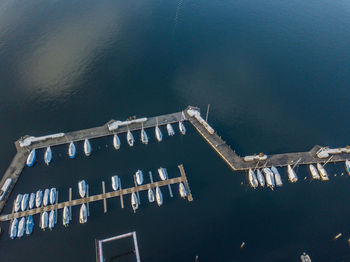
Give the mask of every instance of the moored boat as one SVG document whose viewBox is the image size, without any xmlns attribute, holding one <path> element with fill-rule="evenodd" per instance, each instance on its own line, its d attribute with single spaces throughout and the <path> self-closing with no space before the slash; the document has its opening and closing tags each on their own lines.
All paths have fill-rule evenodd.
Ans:
<svg viewBox="0 0 350 262">
<path fill-rule="evenodd" d="M 43 230 L 45 230 L 48 226 L 48 214 L 46 211 L 42 213 L 41 216 L 40 228 Z"/>
<path fill-rule="evenodd" d="M 185 187 L 183 183 L 181 181 L 179 184 L 179 191 L 181 198 L 185 198 L 187 196 L 187 192 Z"/>
<path fill-rule="evenodd" d="M 130 130 L 128 128 L 127 135 L 127 141 L 130 147 L 132 147 L 134 144 L 134 138 Z"/>
<path fill-rule="evenodd" d="M 274 182 L 273 175 L 272 171 L 268 168 L 263 168 L 263 171 L 265 175 L 265 178 L 267 186 L 271 188 L 273 191 L 274 187 Z"/>
<path fill-rule="evenodd" d="M 78 188 L 80 197 L 83 198 L 86 196 L 86 181 L 84 180 L 82 180 L 78 182 Z"/>
<path fill-rule="evenodd" d="M 17 236 L 18 221 L 17 217 L 16 219 L 15 217 L 11 223 L 10 230 L 10 238 L 13 239 Z"/>
<path fill-rule="evenodd" d="M 86 156 L 90 156 L 91 154 L 92 148 L 91 150 L 91 145 L 88 139 L 85 139 L 84 142 L 84 152 Z"/>
<path fill-rule="evenodd" d="M 25 229 L 26 224 L 26 220 L 25 217 L 22 217 L 19 222 L 18 225 L 17 237 L 20 238 L 23 236 Z"/>
<path fill-rule="evenodd" d="M 113 176 L 111 177 L 112 187 L 114 191 L 118 190 L 119 186 L 119 177 L 116 175 L 117 176 Z"/>
<path fill-rule="evenodd" d="M 76 155 L 76 147 L 74 143 L 75 142 L 70 142 L 68 152 L 69 157 L 72 159 L 74 159 Z"/>
<path fill-rule="evenodd" d="M 49 222 L 48 226 L 51 231 L 54 227 L 55 223 L 55 212 L 56 212 L 55 210 L 51 210 L 49 216 Z"/>
<path fill-rule="evenodd" d="M 317 164 L 317 168 L 318 170 L 322 181 L 328 181 L 329 179 L 327 172 L 323 166 L 322 164 L 318 163 Z"/>
<path fill-rule="evenodd" d="M 120 149 L 120 140 L 117 134 L 116 133 L 113 137 L 113 145 L 116 150 Z"/>
<path fill-rule="evenodd" d="M 29 200 L 29 204 L 28 208 L 31 209 L 34 207 L 36 198 L 36 194 L 35 193 L 31 193 L 30 196 Z"/>
<path fill-rule="evenodd" d="M 293 168 L 289 165 L 287 167 L 288 177 L 289 181 L 293 183 L 298 181 L 298 178 Z"/>
<path fill-rule="evenodd" d="M 144 144 L 148 144 L 148 140 L 149 142 L 148 136 L 146 132 L 143 127 L 143 126 L 142 124 L 141 135 L 141 142 Z"/>
<path fill-rule="evenodd" d="M 82 225 L 83 224 L 87 222 L 87 208 L 85 204 L 86 203 L 83 203 L 80 209 L 80 212 L 79 221 Z"/>
<path fill-rule="evenodd" d="M 155 200 L 154 192 L 152 188 L 149 188 L 148 191 L 148 199 L 150 203 L 154 202 Z"/>
<path fill-rule="evenodd" d="M 136 209 L 137 211 L 139 205 L 139 201 L 137 196 L 135 192 L 133 192 L 131 196 L 131 204 L 134 212 L 136 212 Z"/>
<path fill-rule="evenodd" d="M 45 189 L 43 199 L 43 206 L 47 206 L 49 203 L 50 194 L 50 190 L 49 189 Z"/>
<path fill-rule="evenodd" d="M 30 167 L 34 165 L 36 158 L 36 149 L 34 148 L 30 153 L 27 158 L 26 163 L 27 166 Z"/>
<path fill-rule="evenodd" d="M 21 205 L 21 210 L 24 211 L 27 209 L 29 198 L 29 194 L 24 194 L 22 198 Z"/>
<path fill-rule="evenodd" d="M 42 190 L 38 190 L 36 193 L 35 204 L 37 208 L 41 206 L 43 198 L 43 192 Z"/>
<path fill-rule="evenodd" d="M 346 160 L 345 163 L 345 168 L 348 174 L 349 176 L 350 174 L 350 161 L 348 160 Z"/>
<path fill-rule="evenodd" d="M 155 134 L 158 141 L 159 142 L 163 141 L 162 140 L 162 133 L 159 127 L 157 126 L 159 125 L 156 125 L 155 130 Z"/>
<path fill-rule="evenodd" d="M 186 129 L 182 121 L 179 121 L 179 129 L 182 135 L 185 135 L 186 133 Z"/>
<path fill-rule="evenodd" d="M 161 180 L 166 181 L 164 180 L 168 179 L 168 177 L 167 172 L 165 168 L 160 167 L 159 169 L 158 167 L 158 173 L 161 179 Z"/>
<path fill-rule="evenodd" d="M 273 166 L 271 167 L 271 171 L 272 171 L 274 175 L 274 179 L 276 184 L 276 186 L 280 187 L 283 186 L 283 182 L 282 181 L 281 176 L 278 170 L 275 166 Z"/>
<path fill-rule="evenodd" d="M 50 146 L 49 145 L 46 149 L 44 156 L 44 160 L 47 166 L 48 165 L 49 165 L 52 159 L 52 151 Z"/>
<path fill-rule="evenodd" d="M 27 218 L 26 225 L 26 234 L 29 235 L 31 234 L 33 230 L 34 224 L 33 216 L 31 215 L 30 214 Z"/>
<path fill-rule="evenodd" d="M 259 169 L 257 171 L 257 178 L 261 187 L 264 187 L 265 185 L 265 180 L 263 175 Z"/>
<path fill-rule="evenodd" d="M 143 181 L 144 181 L 143 174 L 141 170 L 137 170 L 135 175 L 136 177 L 136 181 L 138 185 L 142 185 Z"/>
<path fill-rule="evenodd" d="M 50 193 L 50 203 L 51 205 L 55 204 L 57 191 L 56 192 L 56 188 L 51 188 Z"/>
<path fill-rule="evenodd" d="M 22 194 L 18 194 L 15 200 L 14 207 L 14 211 L 17 212 L 20 210 L 21 206 L 21 204 L 23 196 Z"/>
<path fill-rule="evenodd" d="M 249 169 L 248 174 L 248 179 L 251 186 L 252 187 L 255 189 L 259 184 L 259 183 L 255 174 L 253 170 L 251 169 Z"/>
<path fill-rule="evenodd" d="M 301 262 L 312 262 L 312 261 L 309 255 L 304 252 L 301 256 L 301 258 L 300 256 Z"/>
<path fill-rule="evenodd" d="M 163 203 L 163 198 L 162 193 L 159 187 L 157 185 L 156 190 L 156 199 L 158 206 L 161 206 Z"/>
<path fill-rule="evenodd" d="M 310 164 L 309 167 L 310 172 L 313 179 L 320 179 L 320 177 L 319 173 L 316 168 L 313 164 Z"/>
<path fill-rule="evenodd" d="M 174 136 L 175 134 L 174 130 L 171 124 L 169 122 L 166 127 L 167 127 L 167 131 L 169 136 Z"/>
<path fill-rule="evenodd" d="M 66 205 L 63 210 L 63 225 L 66 227 L 69 225 L 70 217 L 69 209 Z"/>
</svg>

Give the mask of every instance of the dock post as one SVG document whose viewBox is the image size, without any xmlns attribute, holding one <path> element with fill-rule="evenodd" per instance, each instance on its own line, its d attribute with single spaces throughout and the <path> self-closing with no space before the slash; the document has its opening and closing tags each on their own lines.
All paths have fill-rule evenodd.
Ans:
<svg viewBox="0 0 350 262">
<path fill-rule="evenodd" d="M 87 202 L 87 216 L 90 216 L 89 209 L 89 202 Z M 87 183 L 87 197 L 89 197 L 89 186 Z"/>
<path fill-rule="evenodd" d="M 107 205 L 105 193 L 105 183 L 106 182 L 102 181 L 102 189 L 104 197 L 103 195 L 104 210 L 104 213 L 107 213 Z"/>
<path fill-rule="evenodd" d="M 72 188 L 69 188 L 69 201 L 71 204 L 72 198 Z M 72 220 L 72 209 L 71 205 L 69 206 L 70 220 Z"/>
<path fill-rule="evenodd" d="M 121 208 L 124 208 L 123 195 L 122 187 L 121 183 L 121 179 L 119 177 L 119 184 L 120 192 L 120 196 Z"/>
<path fill-rule="evenodd" d="M 189 187 L 185 171 L 184 170 L 182 163 L 181 165 L 178 165 L 178 167 L 180 171 L 182 179 L 182 180 L 184 183 L 184 185 L 188 193 L 187 198 L 189 202 L 193 201 L 193 197 L 191 193 L 190 187 Z"/>
</svg>

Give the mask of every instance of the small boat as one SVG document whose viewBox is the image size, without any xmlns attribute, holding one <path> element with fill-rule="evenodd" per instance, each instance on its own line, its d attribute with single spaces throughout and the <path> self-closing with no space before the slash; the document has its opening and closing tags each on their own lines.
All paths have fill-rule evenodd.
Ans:
<svg viewBox="0 0 350 262">
<path fill-rule="evenodd" d="M 169 122 L 166 127 L 167 127 L 167 131 L 169 136 L 174 136 L 175 134 L 174 130 L 171 124 Z"/>
<path fill-rule="evenodd" d="M 257 171 L 257 178 L 261 187 L 264 187 L 265 185 L 265 180 L 263 175 L 259 169 Z"/>
<path fill-rule="evenodd" d="M 182 135 L 185 135 L 186 133 L 186 129 L 182 121 L 179 121 L 179 129 Z"/>
<path fill-rule="evenodd" d="M 44 160 L 47 166 L 48 165 L 49 165 L 52 159 L 52 151 L 50 146 L 48 147 L 47 148 L 44 155 Z"/>
<path fill-rule="evenodd" d="M 135 175 L 136 177 L 136 181 L 138 185 L 142 185 L 143 181 L 144 181 L 143 174 L 141 170 L 137 170 Z"/>
<path fill-rule="evenodd" d="M 263 171 L 265 175 L 266 181 L 267 186 L 271 188 L 273 191 L 274 187 L 274 184 L 273 175 L 272 171 L 268 168 L 263 168 Z"/>
<path fill-rule="evenodd" d="M 50 190 L 49 189 L 45 189 L 43 199 L 43 206 L 47 206 L 49 203 L 50 194 Z"/>
<path fill-rule="evenodd" d="M 134 144 L 134 138 L 130 130 L 128 128 L 127 135 L 127 141 L 130 147 L 132 147 Z"/>
<path fill-rule="evenodd" d="M 289 181 L 293 183 L 293 182 L 297 182 L 298 180 L 298 178 L 293 168 L 289 165 L 287 167 L 288 177 Z"/>
<path fill-rule="evenodd" d="M 30 215 L 27 217 L 26 226 L 26 234 L 29 235 L 32 233 L 34 226 L 34 222 L 33 217 L 34 216 Z"/>
<path fill-rule="evenodd" d="M 27 158 L 26 163 L 27 166 L 30 167 L 34 165 L 36 158 L 36 149 L 34 148 L 30 153 Z"/>
<path fill-rule="evenodd" d="M 274 175 L 274 179 L 277 186 L 279 187 L 283 186 L 283 182 L 282 181 L 281 176 L 278 170 L 275 166 L 272 166 L 271 168 L 271 172 L 272 171 Z"/>
<path fill-rule="evenodd" d="M 162 140 L 162 133 L 159 127 L 158 128 L 158 124 L 155 128 L 155 134 L 158 141 L 159 142 L 163 141 Z"/>
<path fill-rule="evenodd" d="M 76 148 L 74 142 L 70 142 L 69 147 L 68 153 L 70 158 L 73 159 L 75 158 L 76 154 Z"/>
<path fill-rule="evenodd" d="M 49 222 L 48 226 L 51 231 L 54 227 L 55 223 L 55 210 L 51 210 L 49 216 Z"/>
<path fill-rule="evenodd" d="M 21 210 L 24 211 L 27 209 L 29 198 L 29 194 L 24 194 L 22 198 L 21 205 Z"/>
<path fill-rule="evenodd" d="M 45 230 L 48 226 L 48 214 L 46 211 L 42 213 L 41 216 L 40 228 L 43 230 Z"/>
<path fill-rule="evenodd" d="M 249 169 L 248 174 L 249 184 L 250 182 L 251 187 L 253 187 L 255 189 L 259 184 L 259 183 L 255 174 L 253 170 L 251 169 Z"/>
<path fill-rule="evenodd" d="M 345 168 L 348 174 L 349 176 L 350 174 L 350 161 L 348 160 L 346 160 L 345 163 Z"/>
<path fill-rule="evenodd" d="M 148 140 L 148 136 L 146 132 L 143 127 L 142 125 L 141 134 L 141 142 L 144 144 L 148 144 L 149 138 Z"/>
<path fill-rule="evenodd" d="M 158 170 L 158 173 L 161 179 L 161 180 L 165 181 L 168 177 L 167 172 L 165 168 L 160 167 Z"/>
<path fill-rule="evenodd" d="M 79 221 L 82 225 L 83 224 L 87 222 L 87 208 L 85 204 L 86 203 L 83 203 L 80 209 L 80 214 Z"/>
<path fill-rule="evenodd" d="M 137 196 L 135 192 L 133 192 L 131 196 L 131 204 L 134 212 L 138 209 L 139 203 L 138 197 Z"/>
<path fill-rule="evenodd" d="M 88 139 L 85 139 L 84 142 L 84 152 L 86 156 L 90 156 L 91 155 L 91 151 L 92 151 L 91 145 Z"/>
<path fill-rule="evenodd" d="M 36 198 L 36 194 L 35 193 L 31 193 L 30 195 L 29 202 L 29 207 L 27 208 L 32 209 L 34 207 Z"/>
<path fill-rule="evenodd" d="M 10 231 L 10 238 L 13 239 L 17 236 L 18 220 L 17 218 L 13 218 L 15 219 L 11 222 Z"/>
<path fill-rule="evenodd" d="M 148 191 L 148 199 L 150 203 L 154 202 L 155 200 L 154 192 L 152 188 L 149 188 Z"/>
<path fill-rule="evenodd" d="M 323 164 L 317 163 L 317 168 L 318 170 L 322 181 L 328 181 L 329 179 L 327 172 L 323 166 L 321 165 Z"/>
<path fill-rule="evenodd" d="M 69 225 L 70 217 L 69 209 L 66 205 L 63 210 L 63 225 L 66 227 Z"/>
<path fill-rule="evenodd" d="M 37 208 L 41 206 L 43 198 L 43 192 L 42 190 L 38 190 L 36 193 L 36 195 L 35 204 Z"/>
<path fill-rule="evenodd" d="M 26 221 L 25 217 L 22 217 L 19 222 L 18 225 L 17 237 L 20 238 L 23 236 L 25 229 L 26 225 Z"/>
<path fill-rule="evenodd" d="M 301 262 L 312 262 L 312 261 L 309 255 L 304 252 L 303 253 L 300 258 L 301 260 Z"/>
<path fill-rule="evenodd" d="M 116 133 L 113 137 L 113 145 L 116 150 L 120 149 L 120 140 L 117 134 Z"/>
<path fill-rule="evenodd" d="M 184 198 L 187 196 L 187 192 L 185 187 L 183 183 L 181 181 L 179 184 L 179 192 L 181 197 Z"/>
<path fill-rule="evenodd" d="M 20 210 L 21 206 L 21 204 L 23 196 L 22 194 L 18 194 L 15 200 L 14 207 L 14 211 L 17 212 Z"/>
<path fill-rule="evenodd" d="M 311 164 L 309 165 L 309 169 L 313 179 L 320 179 L 320 175 L 315 166 Z"/>
<path fill-rule="evenodd" d="M 160 189 L 157 185 L 156 190 L 156 199 L 158 206 L 161 206 L 163 203 L 163 197 Z"/>
<path fill-rule="evenodd" d="M 86 181 L 84 180 L 82 180 L 78 182 L 78 186 L 79 194 L 81 197 L 82 198 L 84 198 L 86 195 L 86 190 L 87 192 L 86 186 L 87 188 L 86 183 Z"/>
<path fill-rule="evenodd" d="M 117 176 L 112 176 L 111 179 L 112 183 L 112 187 L 114 191 L 118 190 L 119 186 L 119 177 Z"/>
<path fill-rule="evenodd" d="M 56 192 L 56 188 L 51 188 L 50 193 L 50 203 L 51 205 L 55 204 L 57 191 Z"/>
</svg>

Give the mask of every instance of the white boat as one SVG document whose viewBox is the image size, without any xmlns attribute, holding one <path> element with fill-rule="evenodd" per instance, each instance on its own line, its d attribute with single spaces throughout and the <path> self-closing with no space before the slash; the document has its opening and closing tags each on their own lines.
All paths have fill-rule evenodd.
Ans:
<svg viewBox="0 0 350 262">
<path fill-rule="evenodd" d="M 25 229 L 26 225 L 26 221 L 25 217 L 22 217 L 19 222 L 18 225 L 17 237 L 20 238 L 23 236 Z"/>
<path fill-rule="evenodd" d="M 274 184 L 273 175 L 272 171 L 268 168 L 263 168 L 263 171 L 265 175 L 266 181 L 267 186 L 271 188 L 273 191 L 274 187 Z"/>
<path fill-rule="evenodd" d="M 156 190 L 156 199 L 158 206 L 161 206 L 163 203 L 163 197 L 160 189 L 157 185 Z"/>
<path fill-rule="evenodd" d="M 287 167 L 288 177 L 289 181 L 293 183 L 293 182 L 297 182 L 298 180 L 298 178 L 293 168 L 289 165 Z"/>
<path fill-rule="evenodd" d="M 68 152 L 70 158 L 73 159 L 75 158 L 76 154 L 76 147 L 74 143 L 75 142 L 70 142 Z"/>
<path fill-rule="evenodd" d="M 36 194 L 35 193 L 31 193 L 30 196 L 29 200 L 29 204 L 28 208 L 31 209 L 33 208 L 35 204 Z"/>
<path fill-rule="evenodd" d="M 330 180 L 329 179 L 327 172 L 323 166 L 321 165 L 323 164 L 317 163 L 317 168 L 319 172 L 321 179 L 321 180 L 326 181 Z"/>
<path fill-rule="evenodd" d="M 181 197 L 184 198 L 187 196 L 187 192 L 185 187 L 183 183 L 181 181 L 179 184 L 179 192 Z"/>
<path fill-rule="evenodd" d="M 272 166 L 271 168 L 271 172 L 272 171 L 274 175 L 274 179 L 277 186 L 279 187 L 283 186 L 283 182 L 282 181 L 281 176 L 278 170 L 275 166 Z"/>
<path fill-rule="evenodd" d="M 14 207 L 14 211 L 17 212 L 20 210 L 21 206 L 21 204 L 23 196 L 22 194 L 18 194 L 15 200 Z"/>
<path fill-rule="evenodd" d="M 0 190 L 0 201 L 3 200 L 3 199 L 5 196 L 11 184 L 12 180 L 11 178 L 7 178 L 4 183 Z"/>
<path fill-rule="evenodd" d="M 259 182 L 260 186 L 264 187 L 265 185 L 265 180 L 263 175 L 259 169 L 257 171 L 257 178 Z"/>
<path fill-rule="evenodd" d="M 48 165 L 49 165 L 52 159 L 52 151 L 50 146 L 48 147 L 47 148 L 44 155 L 44 160 L 47 166 Z"/>
<path fill-rule="evenodd" d="M 148 136 L 146 132 L 143 127 L 142 125 L 141 134 L 141 142 L 144 144 L 148 144 L 149 138 L 148 140 Z"/>
<path fill-rule="evenodd" d="M 119 177 L 117 176 L 113 176 L 111 177 L 112 187 L 114 191 L 118 190 L 119 186 Z"/>
<path fill-rule="evenodd" d="M 120 140 L 117 134 L 116 133 L 113 137 L 113 145 L 116 150 L 120 149 Z"/>
<path fill-rule="evenodd" d="M 86 181 L 84 180 L 82 180 L 78 182 L 78 186 L 79 194 L 81 197 L 82 198 L 84 198 L 86 195 Z"/>
<path fill-rule="evenodd" d="M 37 208 L 41 206 L 43 198 L 43 192 L 42 190 L 38 190 L 36 193 L 36 195 L 35 204 Z"/>
<path fill-rule="evenodd" d="M 163 141 L 162 140 L 162 133 L 159 127 L 158 128 L 158 124 L 155 128 L 155 134 L 158 141 L 159 142 Z"/>
<path fill-rule="evenodd" d="M 40 228 L 43 230 L 45 230 L 48 226 L 48 214 L 46 211 L 42 213 L 41 216 Z"/>
<path fill-rule="evenodd" d="M 141 170 L 137 170 L 135 175 L 136 177 L 136 181 L 138 185 L 142 185 L 144 180 L 142 171 Z"/>
<path fill-rule="evenodd" d="M 29 235 L 31 234 L 33 230 L 34 224 L 33 216 L 31 215 L 30 214 L 27 218 L 26 225 L 26 234 Z"/>
<path fill-rule="evenodd" d="M 134 211 L 134 212 L 138 209 L 139 203 L 138 197 L 137 196 L 135 192 L 133 192 L 131 196 L 131 204 Z"/>
<path fill-rule="evenodd" d="M 55 204 L 57 191 L 56 192 L 56 188 L 51 188 L 50 193 L 50 203 L 51 205 Z"/>
<path fill-rule="evenodd" d="M 253 170 L 251 169 L 249 169 L 248 174 L 249 184 L 250 182 L 251 188 L 252 186 L 255 190 L 256 187 L 258 187 L 259 183 L 255 174 Z"/>
<path fill-rule="evenodd" d="M 148 191 L 148 199 L 150 203 L 154 202 L 155 200 L 154 192 L 152 188 L 149 188 Z"/>
<path fill-rule="evenodd" d="M 313 179 L 320 179 L 320 177 L 319 173 L 314 165 L 310 164 L 309 167 L 309 169 Z"/>
<path fill-rule="evenodd" d="M 182 121 L 179 121 L 179 129 L 182 135 L 185 135 L 186 133 L 186 129 Z"/>
<path fill-rule="evenodd" d="M 49 189 L 45 189 L 43 197 L 43 206 L 47 206 L 49 203 L 50 194 L 50 190 Z"/>
<path fill-rule="evenodd" d="M 312 261 L 309 255 L 304 252 L 303 253 L 300 258 L 301 260 L 301 262 L 312 262 Z"/>
<path fill-rule="evenodd" d="M 55 210 L 51 210 L 49 216 L 49 222 L 48 226 L 51 231 L 54 227 L 55 223 Z"/>
<path fill-rule="evenodd" d="M 28 167 L 30 167 L 34 165 L 36 158 L 36 149 L 34 148 L 30 153 L 27 158 L 26 163 Z"/>
<path fill-rule="evenodd" d="M 63 225 L 66 227 L 69 225 L 70 217 L 69 209 L 66 205 L 63 210 Z"/>
<path fill-rule="evenodd" d="M 174 130 L 171 124 L 169 122 L 166 127 L 167 127 L 167 131 L 169 136 L 174 136 L 175 134 Z"/>
<path fill-rule="evenodd" d="M 18 220 L 17 218 L 13 218 L 15 219 L 11 222 L 10 231 L 10 238 L 13 239 L 17 236 Z"/>
<path fill-rule="evenodd" d="M 130 147 L 132 147 L 134 144 L 134 138 L 130 130 L 128 128 L 127 135 L 127 141 Z"/>
<path fill-rule="evenodd" d="M 83 203 L 80 209 L 80 212 L 79 221 L 82 225 L 83 224 L 87 222 L 87 208 L 85 204 L 86 203 Z"/>
<path fill-rule="evenodd" d="M 91 151 L 92 151 L 91 145 L 88 139 L 85 139 L 84 142 L 84 152 L 86 156 L 90 156 L 91 155 Z"/>
<path fill-rule="evenodd" d="M 21 205 L 21 210 L 24 211 L 27 209 L 29 198 L 29 194 L 24 194 L 22 198 Z"/>
<path fill-rule="evenodd" d="M 345 168 L 348 174 L 349 176 L 350 174 L 350 161 L 348 160 L 346 160 L 345 163 Z"/>
<path fill-rule="evenodd" d="M 158 167 L 158 173 L 161 179 L 161 180 L 165 181 L 168 177 L 167 172 L 165 168 L 160 167 L 159 169 Z"/>
</svg>

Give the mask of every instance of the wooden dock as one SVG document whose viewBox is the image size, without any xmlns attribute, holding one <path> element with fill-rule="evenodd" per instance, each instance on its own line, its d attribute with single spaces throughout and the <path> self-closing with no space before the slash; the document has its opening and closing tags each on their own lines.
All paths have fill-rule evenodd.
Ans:
<svg viewBox="0 0 350 262">
<path fill-rule="evenodd" d="M 71 207 L 97 201 L 101 201 L 101 199 L 104 203 L 107 199 L 117 197 L 122 195 L 131 194 L 134 192 L 145 191 L 151 188 L 161 187 L 166 186 L 172 184 L 184 183 L 188 193 L 188 201 L 192 201 L 193 199 L 189 186 L 185 172 L 182 165 L 178 165 L 182 176 L 179 177 L 168 179 L 164 181 L 159 181 L 134 187 L 119 190 L 100 194 L 68 201 L 33 209 L 20 212 L 13 213 L 0 216 L 0 222 L 3 222 L 11 220 L 15 218 L 19 218 L 25 216 L 39 214 L 48 211 L 62 209 L 66 206 Z M 107 212 L 107 207 L 104 211 Z"/>
</svg>

